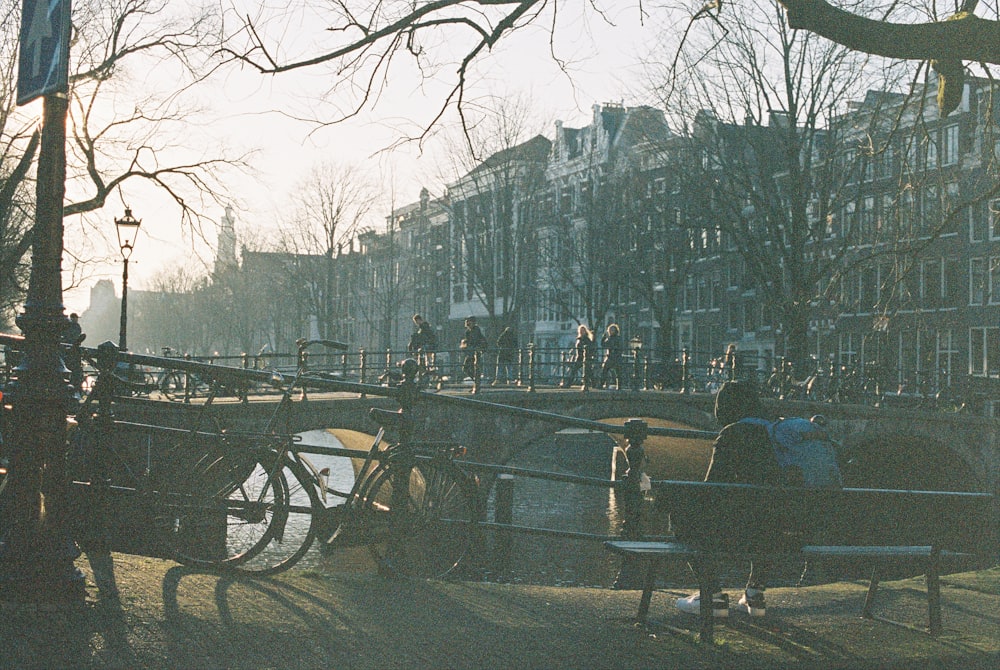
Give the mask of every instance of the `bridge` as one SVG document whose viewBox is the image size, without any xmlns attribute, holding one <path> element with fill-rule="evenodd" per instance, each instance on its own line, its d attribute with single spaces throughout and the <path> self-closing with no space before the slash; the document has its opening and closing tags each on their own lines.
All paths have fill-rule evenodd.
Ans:
<svg viewBox="0 0 1000 670">
<path fill-rule="evenodd" d="M 849 485 L 892 488 L 1000 491 L 1000 420 L 961 414 L 852 405 L 785 401 L 764 401 L 776 415 L 797 416 L 825 415 L 831 435 L 842 444 L 846 480 Z M 521 448 L 558 431 L 598 420 L 620 426 L 626 418 L 644 418 L 652 424 L 704 431 L 718 430 L 713 415 L 713 395 L 656 391 L 535 391 L 490 389 L 474 395 L 467 392 L 426 393 L 414 409 L 418 433 L 428 439 L 457 441 L 468 446 L 470 459 L 488 463 L 505 463 Z M 395 400 L 344 394 L 317 394 L 293 406 L 282 429 L 292 433 L 333 427 L 373 433 L 367 411 L 373 406 L 396 409 Z M 217 401 L 211 409 L 212 423 L 233 430 L 261 430 L 273 413 L 277 402 L 262 396 L 247 403 Z M 200 406 L 143 401 L 123 402 L 118 418 L 181 427 L 193 426 Z M 699 463 L 680 476 L 668 466 L 650 472 L 654 478 L 700 478 L 711 449 L 707 431 L 694 449 L 701 454 Z M 678 441 L 670 437 L 649 438 L 669 456 Z M 609 475 L 613 460 L 611 452 L 606 452 Z"/>
</svg>

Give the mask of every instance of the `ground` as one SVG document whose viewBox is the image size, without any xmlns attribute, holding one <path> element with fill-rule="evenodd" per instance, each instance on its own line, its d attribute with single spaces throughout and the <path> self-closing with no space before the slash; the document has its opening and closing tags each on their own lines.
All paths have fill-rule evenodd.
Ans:
<svg viewBox="0 0 1000 670">
<path fill-rule="evenodd" d="M 935 638 L 921 631 L 858 618 L 866 584 L 853 582 L 768 590 L 768 617 L 758 621 L 735 615 L 717 629 L 715 644 L 699 644 L 693 634 L 668 633 L 668 627 L 694 632 L 697 621 L 673 610 L 672 600 L 685 593 L 669 590 L 655 592 L 651 612 L 654 623 L 647 629 L 634 624 L 638 591 L 385 579 L 365 569 L 322 575 L 294 570 L 272 579 L 245 582 L 187 569 L 169 561 L 115 554 L 120 601 L 98 599 L 86 559 L 78 563 L 88 576 L 88 603 L 73 607 L 4 604 L 0 622 L 1 668 L 315 668 L 343 670 L 373 668 L 723 668 L 1000 668 L 1000 569 L 953 575 L 943 578 L 944 634 Z M 923 579 L 885 583 L 879 599 L 879 613 L 920 627 L 927 621 Z"/>
</svg>

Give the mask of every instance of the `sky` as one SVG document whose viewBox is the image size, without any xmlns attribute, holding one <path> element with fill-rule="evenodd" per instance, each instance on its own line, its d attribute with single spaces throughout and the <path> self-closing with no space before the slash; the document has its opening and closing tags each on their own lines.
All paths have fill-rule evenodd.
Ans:
<svg viewBox="0 0 1000 670">
<path fill-rule="evenodd" d="M 317 71 L 265 77 L 245 70 L 233 71 L 199 94 L 215 120 L 197 131 L 239 151 L 252 150 L 254 175 L 235 177 L 225 185 L 232 190 L 238 236 L 253 228 L 267 233 L 293 205 L 296 189 L 320 161 L 345 162 L 369 170 L 382 186 L 383 204 L 376 217 L 384 217 L 392 206 L 416 201 L 422 184 L 434 191 L 435 175 L 440 175 L 441 147 L 432 140 L 422 147 L 411 144 L 389 152 L 383 151 L 399 139 L 402 131 L 420 129 L 441 102 L 441 88 L 404 71 L 394 73 L 387 91 L 373 111 L 345 124 L 320 128 L 275 112 L 280 110 L 299 115 L 318 111 L 308 92 L 322 85 Z M 612 26 L 593 15 L 585 24 L 576 17 L 563 17 L 554 48 L 561 59 L 571 61 L 571 77 L 560 71 L 550 56 L 547 33 L 535 28 L 513 35 L 495 49 L 475 84 L 476 90 L 493 94 L 527 96 L 538 118 L 537 129 L 552 137 L 551 121 L 558 119 L 577 128 L 590 122 L 592 105 L 611 101 L 639 105 L 637 53 L 653 39 L 654 26 L 642 22 L 633 4 L 608 2 L 613 7 Z M 204 239 L 180 228 L 175 208 L 154 190 L 131 187 L 125 195 L 125 202 L 116 198 L 97 214 L 104 240 L 91 233 L 88 241 L 105 259 L 78 287 L 70 288 L 74 281 L 64 278 L 64 302 L 67 312 L 87 310 L 91 285 L 99 279 L 111 279 L 120 293 L 122 266 L 112 221 L 123 214 L 126 203 L 143 223 L 129 265 L 129 290 L 149 288 L 156 275 L 173 267 L 211 260 L 215 231 L 205 230 Z M 142 81 L 146 87 L 170 86 L 169 75 L 153 68 Z M 208 207 L 208 213 L 217 223 L 224 211 L 222 207 Z M 192 139 L 191 155 L 204 148 L 199 140 Z"/>
</svg>

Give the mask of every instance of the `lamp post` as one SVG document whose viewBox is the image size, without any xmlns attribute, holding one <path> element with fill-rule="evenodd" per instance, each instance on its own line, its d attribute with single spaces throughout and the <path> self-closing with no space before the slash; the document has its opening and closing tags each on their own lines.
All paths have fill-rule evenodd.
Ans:
<svg viewBox="0 0 1000 670">
<path fill-rule="evenodd" d="M 60 355 L 59 338 L 68 323 L 62 302 L 61 261 L 63 250 L 63 203 L 65 192 L 65 128 L 68 104 L 65 95 L 53 94 L 44 96 L 44 119 L 36 182 L 36 223 L 33 233 L 31 270 L 24 309 L 15 321 L 24 333 L 23 358 L 4 394 L 11 407 L 7 449 L 10 454 L 10 475 L 0 516 L 4 520 L 0 541 L 0 601 L 35 603 L 83 603 L 85 596 L 84 576 L 73 564 L 80 553 L 69 533 L 65 479 L 66 419 L 72 396 Z"/>
<path fill-rule="evenodd" d="M 119 341 L 119 349 L 123 351 L 127 350 L 127 306 L 128 272 L 129 259 L 134 248 L 135 241 L 141 222 L 133 217 L 131 208 L 126 207 L 124 217 L 115 220 L 115 224 L 121 252 L 123 259 L 122 290 Z"/>
<path fill-rule="evenodd" d="M 629 346 L 633 355 L 632 391 L 638 391 L 641 387 L 641 382 L 642 362 L 641 358 L 642 352 L 642 338 L 638 335 L 634 335 L 629 342 Z"/>
</svg>

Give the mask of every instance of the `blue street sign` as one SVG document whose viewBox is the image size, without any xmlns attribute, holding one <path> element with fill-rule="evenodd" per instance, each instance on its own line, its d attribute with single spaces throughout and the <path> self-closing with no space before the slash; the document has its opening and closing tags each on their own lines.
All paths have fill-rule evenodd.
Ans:
<svg viewBox="0 0 1000 670">
<path fill-rule="evenodd" d="M 23 0 L 19 50 L 17 105 L 24 105 L 38 97 L 57 92 L 66 92 L 68 88 L 68 58 L 71 21 L 71 0 Z"/>
</svg>

